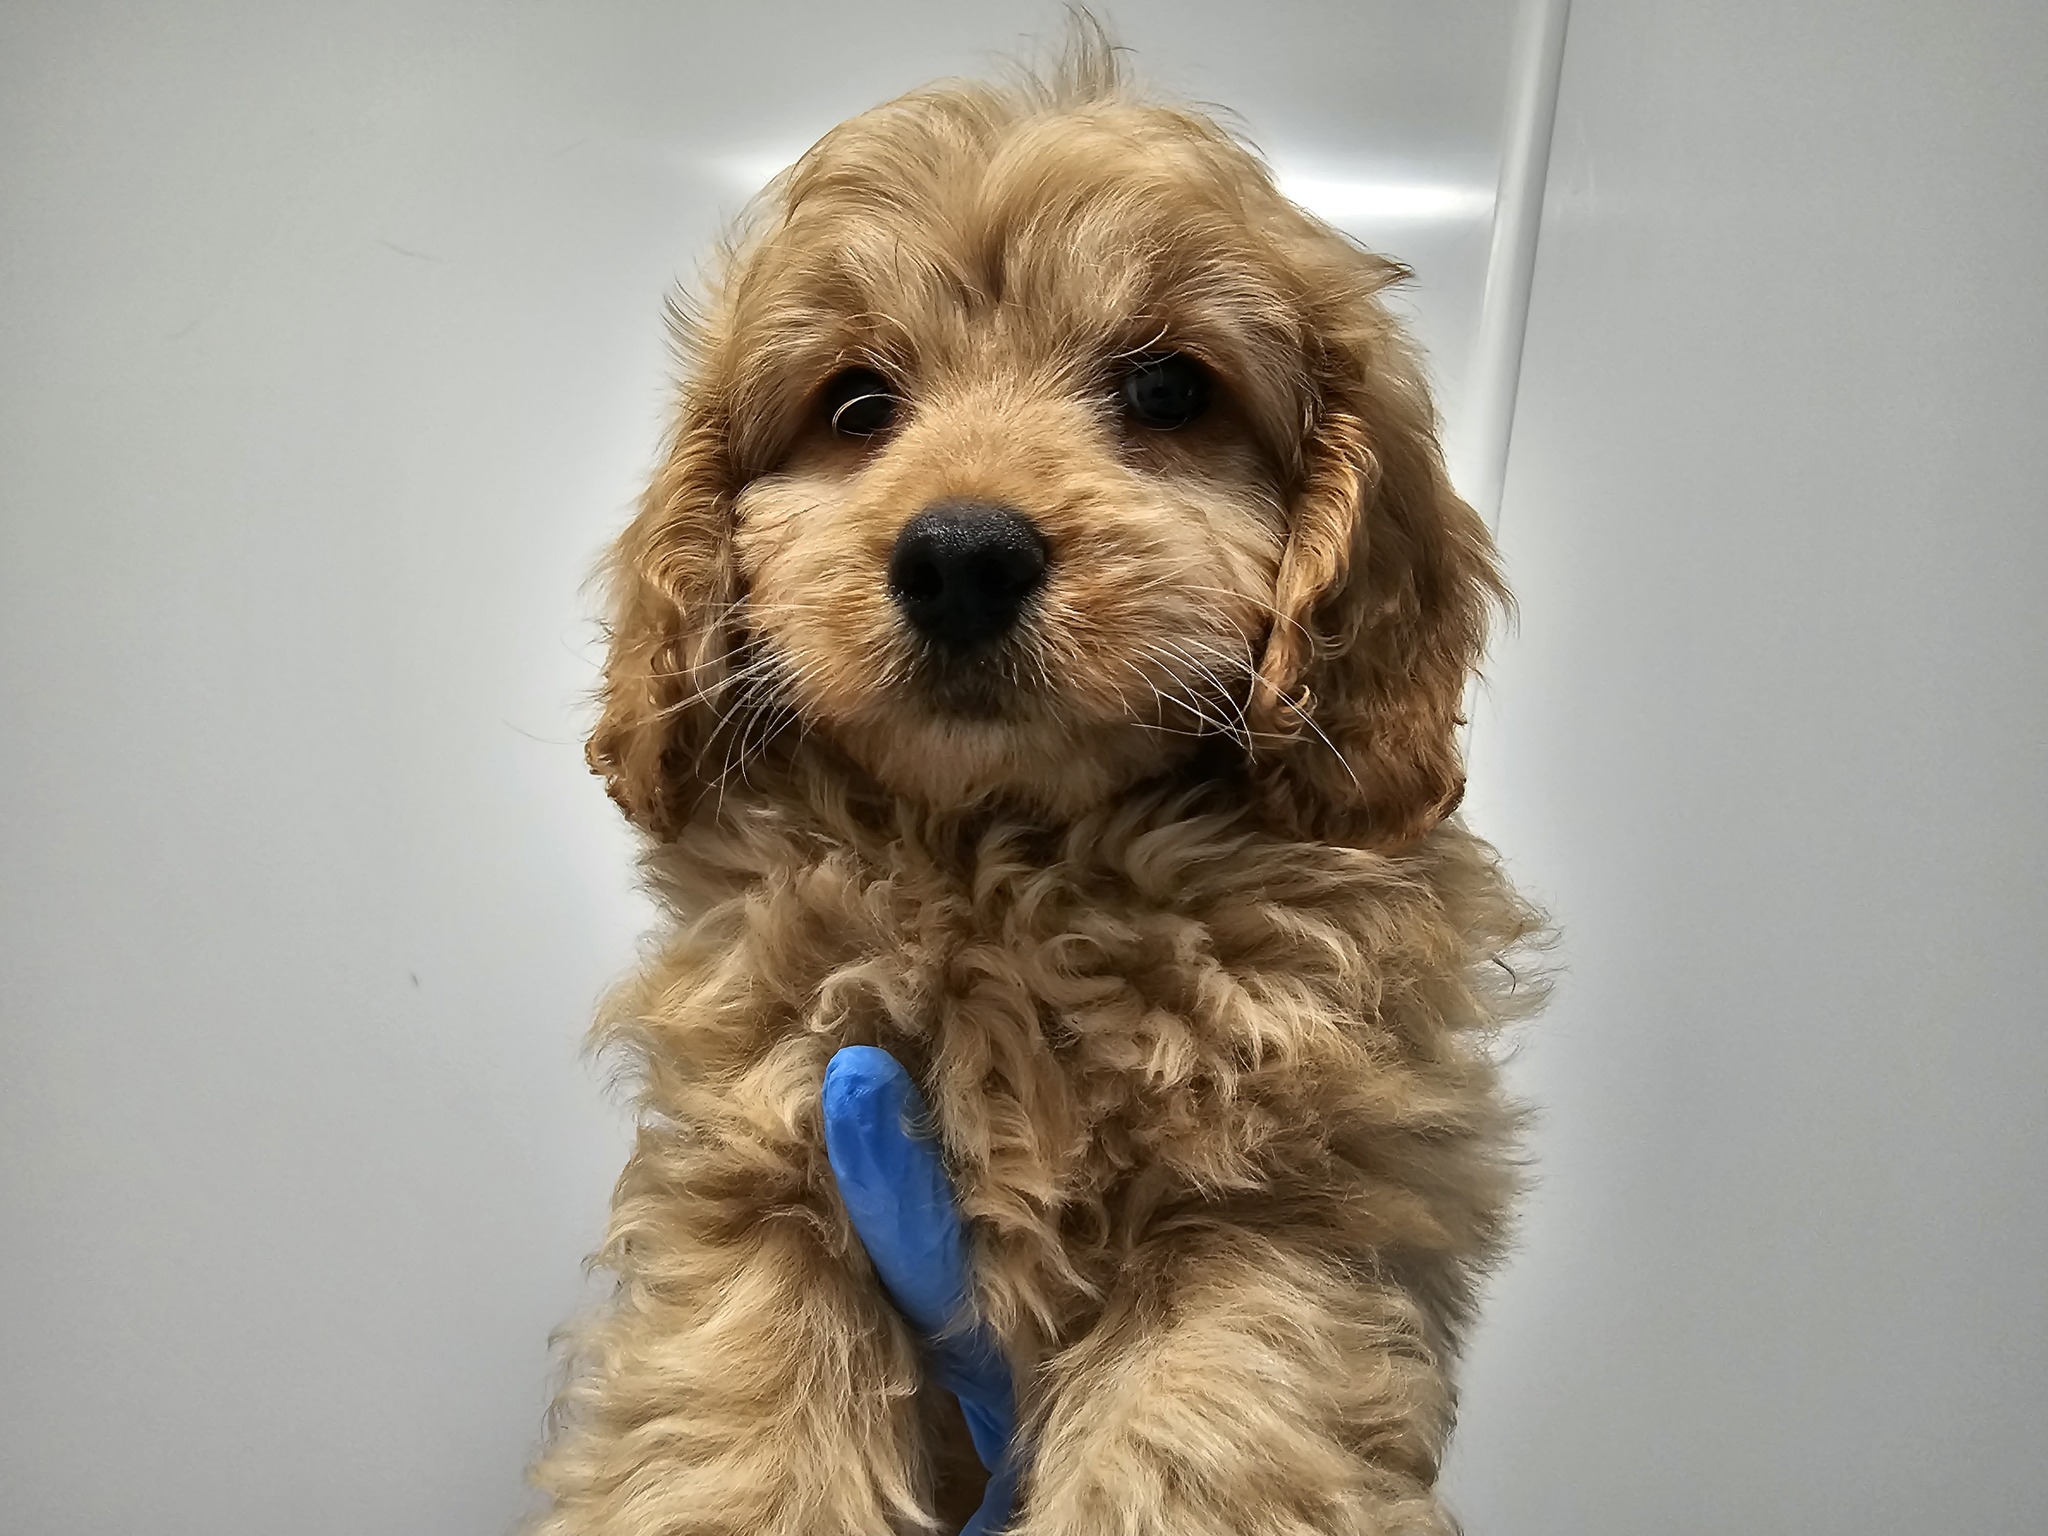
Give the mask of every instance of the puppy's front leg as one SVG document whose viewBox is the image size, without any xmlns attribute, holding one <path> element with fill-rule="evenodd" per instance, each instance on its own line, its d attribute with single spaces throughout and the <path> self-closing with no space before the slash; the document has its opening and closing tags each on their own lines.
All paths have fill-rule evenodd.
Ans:
<svg viewBox="0 0 2048 1536">
<path fill-rule="evenodd" d="M 1431 1492 L 1451 1416 L 1448 1383 L 1426 1343 L 1421 1315 L 1407 1295 L 1280 1238 L 1213 1231 L 1141 1249 L 1098 1326 L 1050 1363 L 1038 1412 L 1034 1463 L 1016 1536 L 1438 1536 L 1456 1529 Z"/>
<path fill-rule="evenodd" d="M 605 1260 L 620 1276 L 613 1304 L 580 1335 L 575 1372 L 557 1402 L 555 1434 L 534 1478 L 552 1499 L 533 1536 L 883 1536 L 932 1523 L 919 1433 L 915 1349 L 870 1277 L 856 1271 L 836 1209 L 818 1199 L 811 1150 L 787 1137 L 787 1127 L 764 1123 L 723 1141 L 646 1131 L 621 1183 Z"/>
</svg>

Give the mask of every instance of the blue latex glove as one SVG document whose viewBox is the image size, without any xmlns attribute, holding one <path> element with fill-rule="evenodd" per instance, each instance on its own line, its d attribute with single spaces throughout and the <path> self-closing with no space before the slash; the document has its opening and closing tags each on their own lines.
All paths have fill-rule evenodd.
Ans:
<svg viewBox="0 0 2048 1536">
<path fill-rule="evenodd" d="M 1008 1522 L 1018 1475 L 1009 1452 L 1016 1422 L 1010 1369 L 991 1331 L 975 1319 L 963 1226 L 929 1123 L 927 1107 L 905 1068 L 884 1049 L 855 1045 L 839 1050 L 828 1063 L 823 1086 L 824 1133 L 828 1158 L 852 1222 L 888 1295 L 923 1340 L 930 1377 L 959 1400 L 978 1456 L 991 1473 L 987 1493 L 960 1536 L 985 1536 Z"/>
</svg>

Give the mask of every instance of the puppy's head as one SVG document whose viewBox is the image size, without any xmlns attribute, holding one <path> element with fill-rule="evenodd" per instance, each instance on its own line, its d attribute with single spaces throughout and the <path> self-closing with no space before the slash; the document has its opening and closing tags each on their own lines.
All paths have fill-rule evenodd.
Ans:
<svg viewBox="0 0 2048 1536">
<path fill-rule="evenodd" d="M 700 317 L 685 328 L 689 370 L 667 460 L 612 558 L 611 645 L 591 759 L 628 815 L 659 837 L 736 796 L 786 793 L 792 771 L 838 767 L 939 810 L 1000 798 L 1057 819 L 1164 774 L 1241 773 L 1277 824 L 1297 833 L 1395 843 L 1420 835 L 1455 806 L 1463 784 L 1454 728 L 1499 587 L 1485 529 L 1448 487 L 1419 370 L 1378 295 L 1402 274 L 1286 202 L 1256 158 L 1205 118 L 1131 97 L 1103 49 L 1088 49 L 1048 85 L 932 88 L 860 116 L 830 133 L 770 190 Z"/>
</svg>

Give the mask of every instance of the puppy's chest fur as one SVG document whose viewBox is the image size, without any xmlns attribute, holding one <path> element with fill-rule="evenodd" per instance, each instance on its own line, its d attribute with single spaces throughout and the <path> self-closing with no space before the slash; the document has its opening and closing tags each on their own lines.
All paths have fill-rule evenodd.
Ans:
<svg viewBox="0 0 2048 1536">
<path fill-rule="evenodd" d="M 1494 1254 L 1512 1186 L 1506 1155 L 1514 1117 L 1499 1095 L 1485 1036 L 1519 1003 L 1510 957 L 1530 923 L 1481 842 L 1448 824 L 1405 857 L 1261 840 L 1220 821 L 1129 818 L 1089 825 L 1050 845 L 986 837 L 969 858 L 938 859 L 912 840 L 837 845 L 778 831 L 669 854 L 656 876 L 686 919 L 611 1012 L 609 1032 L 642 1066 L 644 1136 L 635 1162 L 658 1156 L 674 1198 L 732 1206 L 731 1219 L 807 1219 L 848 1244 L 822 1150 L 817 1091 L 832 1051 L 859 1042 L 895 1051 L 923 1086 L 975 1236 L 983 1305 L 1014 1343 L 1057 1344 L 1087 1322 L 1119 1271 L 1140 1249 L 1221 1224 L 1309 1236 L 1341 1260 L 1407 1275 L 1448 1330 L 1463 1313 L 1471 1271 Z"/>
</svg>

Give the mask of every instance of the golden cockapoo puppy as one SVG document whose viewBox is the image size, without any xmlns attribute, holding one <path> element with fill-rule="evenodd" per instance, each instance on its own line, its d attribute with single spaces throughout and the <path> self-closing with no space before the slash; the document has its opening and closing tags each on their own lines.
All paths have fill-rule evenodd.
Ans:
<svg viewBox="0 0 2048 1536">
<path fill-rule="evenodd" d="M 672 919 L 642 973 L 609 1004 L 599 1034 L 636 1072 L 641 1124 L 601 1256 L 616 1293 L 579 1333 L 539 1478 L 546 1536 L 883 1536 L 956 1524 L 979 1490 L 958 1412 L 920 1386 L 919 1354 L 852 1236 L 822 1147 L 820 1079 L 836 1048 L 866 1042 L 895 1052 L 923 1087 L 973 1235 L 977 1298 L 1014 1364 L 1031 1461 L 1012 1527 L 1021 1536 L 1255 1536 L 1451 1531 L 1432 1489 L 1453 1415 L 1452 1362 L 1514 1194 L 1513 1128 L 1489 1048 L 1496 1026 L 1535 999 L 1517 954 L 1535 931 L 1486 846 L 1458 824 L 1460 701 L 1503 593 L 1485 528 L 1448 485 L 1418 364 L 1379 297 L 1402 273 L 1287 202 L 1257 158 L 1205 117 L 1136 95 L 1096 39 L 1041 82 L 928 88 L 834 129 L 766 193 L 686 338 L 688 371 L 666 460 L 611 560 L 610 647 L 590 759 L 648 842 L 647 870 Z"/>
</svg>

